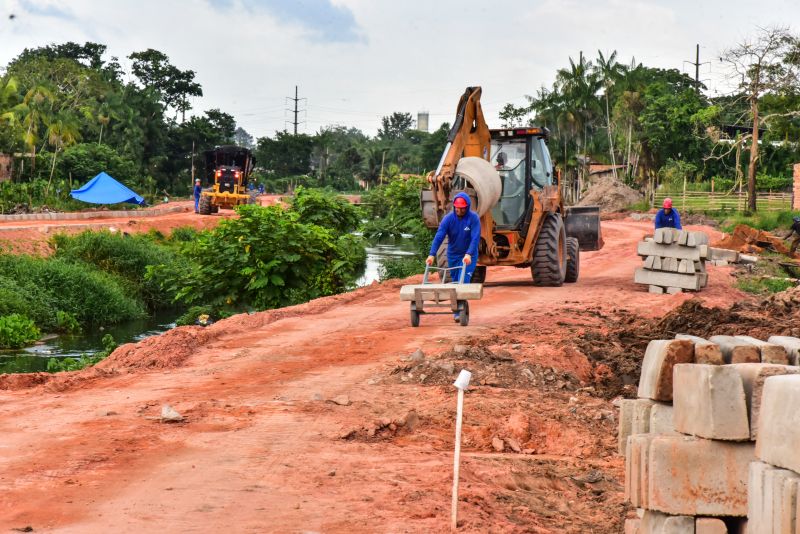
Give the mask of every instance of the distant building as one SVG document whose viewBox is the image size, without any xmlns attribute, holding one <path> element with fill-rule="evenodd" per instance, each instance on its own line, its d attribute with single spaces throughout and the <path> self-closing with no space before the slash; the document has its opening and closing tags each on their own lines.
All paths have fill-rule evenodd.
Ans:
<svg viewBox="0 0 800 534">
<path fill-rule="evenodd" d="M 594 182 L 603 178 L 613 178 L 614 174 L 614 170 L 616 167 L 618 179 L 625 171 L 627 165 L 616 165 L 616 166 L 591 162 L 589 165 L 589 182 Z"/>
<path fill-rule="evenodd" d="M 418 112 L 417 126 L 417 130 L 425 132 L 429 131 L 429 112 Z"/>
</svg>

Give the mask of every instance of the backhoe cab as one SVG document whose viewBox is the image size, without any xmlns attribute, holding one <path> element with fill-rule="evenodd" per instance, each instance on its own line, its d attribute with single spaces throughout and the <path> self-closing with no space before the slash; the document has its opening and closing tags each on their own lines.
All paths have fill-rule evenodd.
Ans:
<svg viewBox="0 0 800 534">
<path fill-rule="evenodd" d="M 485 123 L 480 105 L 481 87 L 468 87 L 460 100 L 455 121 L 439 165 L 428 177 L 430 189 L 421 191 L 421 204 L 425 225 L 430 228 L 437 228 L 440 220 L 451 208 L 451 200 L 457 192 L 464 191 L 471 196 L 475 209 L 481 218 L 481 239 L 478 262 L 473 281 L 481 282 L 485 279 L 486 267 L 493 265 L 508 265 L 531 268 L 534 285 L 555 286 L 577 281 L 579 270 L 579 250 L 597 250 L 602 247 L 598 207 L 564 208 L 559 181 L 546 144 L 550 132 L 543 127 L 512 128 L 489 130 Z M 440 248 L 437 260 L 440 266 L 446 264 L 445 245 Z"/>
<path fill-rule="evenodd" d="M 205 175 L 213 180 L 213 186 L 202 192 L 199 204 L 199 213 L 205 215 L 215 213 L 221 208 L 231 209 L 238 205 L 256 203 L 256 193 L 247 191 L 248 181 L 254 165 L 255 159 L 249 149 L 231 145 L 226 146 L 220 146 L 205 152 Z"/>
</svg>

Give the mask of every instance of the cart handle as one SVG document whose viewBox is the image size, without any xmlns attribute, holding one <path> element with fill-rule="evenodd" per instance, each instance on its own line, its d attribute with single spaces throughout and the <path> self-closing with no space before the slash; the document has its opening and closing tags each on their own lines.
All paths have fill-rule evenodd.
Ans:
<svg viewBox="0 0 800 534">
<path fill-rule="evenodd" d="M 441 272 L 443 271 L 445 272 L 460 269 L 461 271 L 460 277 L 458 283 L 463 285 L 464 281 L 466 272 L 466 266 L 462 264 L 461 266 L 453 267 L 442 268 L 438 267 L 434 267 L 426 263 L 423 280 L 423 284 L 428 284 L 429 271 L 433 270 Z"/>
</svg>

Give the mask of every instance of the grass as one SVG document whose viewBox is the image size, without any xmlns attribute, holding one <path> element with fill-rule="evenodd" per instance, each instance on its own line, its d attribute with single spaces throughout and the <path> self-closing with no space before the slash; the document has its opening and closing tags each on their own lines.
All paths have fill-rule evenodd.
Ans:
<svg viewBox="0 0 800 534">
<path fill-rule="evenodd" d="M 793 287 L 795 283 L 787 279 L 749 277 L 743 277 L 738 280 L 736 284 L 736 288 L 748 293 L 762 295 L 777 293 Z"/>
<path fill-rule="evenodd" d="M 779 229 L 787 231 L 791 225 L 793 217 L 800 216 L 800 212 L 787 211 L 764 211 L 753 213 L 737 213 L 735 214 L 715 212 L 709 212 L 708 215 L 718 220 L 722 231 L 730 233 L 738 224 L 744 224 L 757 229 L 772 232 Z"/>
</svg>

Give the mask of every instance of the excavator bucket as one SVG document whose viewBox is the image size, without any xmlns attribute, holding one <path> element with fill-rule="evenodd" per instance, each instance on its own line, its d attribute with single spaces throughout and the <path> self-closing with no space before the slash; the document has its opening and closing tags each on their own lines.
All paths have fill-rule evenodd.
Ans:
<svg viewBox="0 0 800 534">
<path fill-rule="evenodd" d="M 580 251 L 593 251 L 600 250 L 604 245 L 601 233 L 600 216 L 600 210 L 598 206 L 574 206 L 566 208 L 566 232 L 567 236 L 578 238 Z"/>
</svg>

